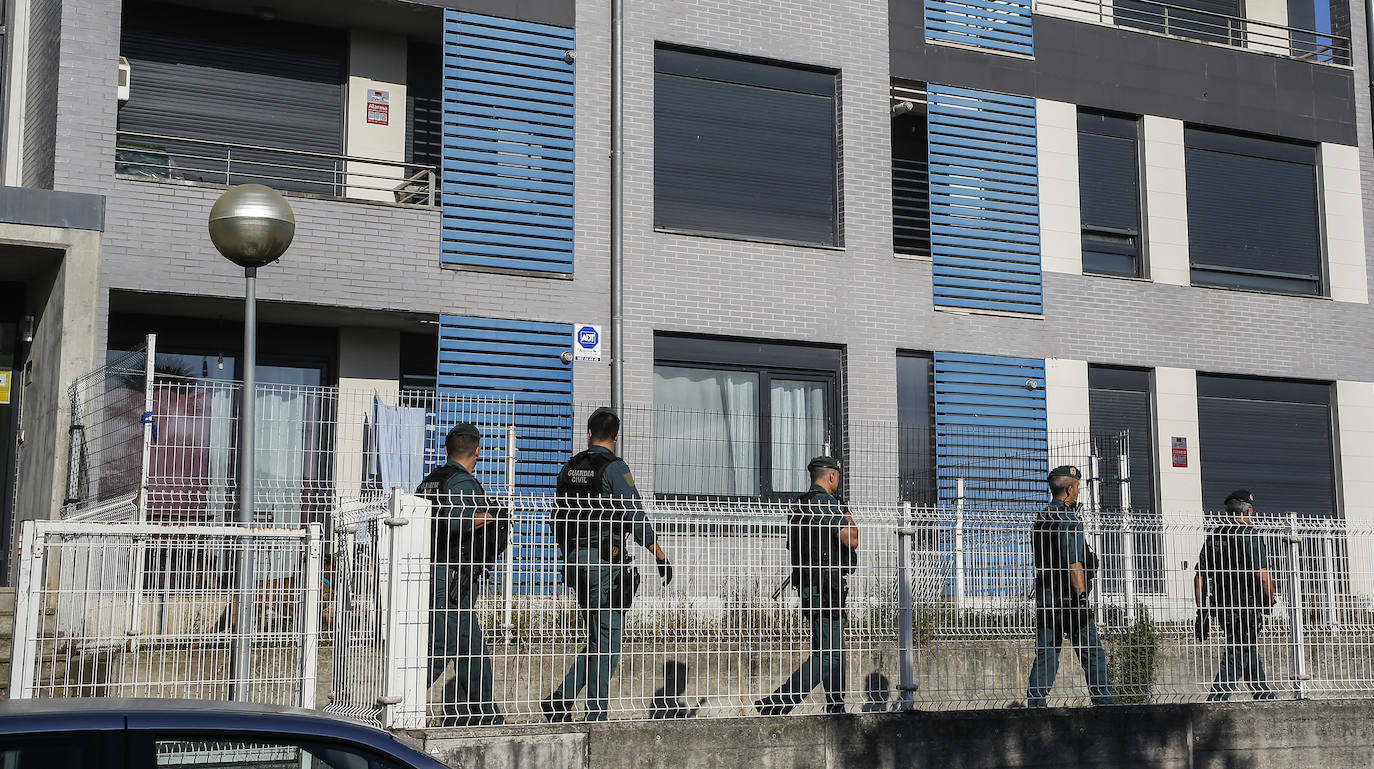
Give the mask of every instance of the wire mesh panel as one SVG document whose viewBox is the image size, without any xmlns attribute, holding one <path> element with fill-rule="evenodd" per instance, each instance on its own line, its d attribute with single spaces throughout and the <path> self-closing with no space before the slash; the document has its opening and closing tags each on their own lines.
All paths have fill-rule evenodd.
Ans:
<svg viewBox="0 0 1374 769">
<path fill-rule="evenodd" d="M 128 523 L 79 523 L 43 521 L 26 523 L 19 605 L 16 610 L 16 645 L 11 692 L 17 697 L 121 696 L 227 699 L 234 680 L 249 680 L 254 702 L 314 706 L 320 582 L 318 529 L 264 529 L 170 526 Z M 231 671 L 230 652 L 236 641 L 246 637 L 251 645 L 251 671 Z M 251 601 L 251 627 L 239 631 L 234 620 L 239 600 Z M 245 591 L 236 581 L 238 560 L 251 559 L 253 580 Z"/>
<path fill-rule="evenodd" d="M 75 380 L 68 388 L 70 414 L 67 494 L 61 511 L 62 515 L 70 515 L 93 505 L 120 497 L 132 498 L 139 489 L 142 460 L 142 439 L 145 420 L 146 348 L 141 347 L 109 361 L 106 365 Z"/>
</svg>

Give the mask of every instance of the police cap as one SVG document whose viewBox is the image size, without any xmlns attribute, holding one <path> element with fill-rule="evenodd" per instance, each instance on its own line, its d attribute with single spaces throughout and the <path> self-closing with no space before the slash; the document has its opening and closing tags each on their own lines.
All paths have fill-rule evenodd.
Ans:
<svg viewBox="0 0 1374 769">
<path fill-rule="evenodd" d="M 1081 479 L 1081 471 L 1077 467 L 1070 465 L 1063 465 L 1055 468 L 1049 472 L 1048 480 L 1052 480 L 1057 477 L 1067 477 L 1075 479 Z"/>
<path fill-rule="evenodd" d="M 813 458 L 808 462 L 807 469 L 810 470 L 819 467 L 831 469 L 838 471 L 843 471 L 840 462 L 835 458 L 828 456 L 818 456 Z"/>
<path fill-rule="evenodd" d="M 596 409 L 592 412 L 588 418 L 588 427 L 591 428 L 591 423 L 599 417 L 604 414 L 616 415 L 613 409 L 604 406 Z"/>
<path fill-rule="evenodd" d="M 481 439 L 481 434 L 478 428 L 473 424 L 469 422 L 462 422 L 451 428 L 447 435 L 448 440 L 460 436 L 473 436 Z"/>
<path fill-rule="evenodd" d="M 1251 505 L 1255 504 L 1253 495 L 1249 490 L 1243 489 L 1239 489 L 1231 492 L 1225 499 L 1223 504 L 1228 503 L 1235 499 Z"/>
</svg>

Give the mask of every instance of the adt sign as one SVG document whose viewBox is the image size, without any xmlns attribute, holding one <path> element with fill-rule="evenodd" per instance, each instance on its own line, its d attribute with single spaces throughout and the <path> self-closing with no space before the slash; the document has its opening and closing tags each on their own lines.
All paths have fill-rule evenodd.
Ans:
<svg viewBox="0 0 1374 769">
<path fill-rule="evenodd" d="M 573 343 L 574 359 L 578 361 L 601 361 L 601 342 L 602 338 L 600 326 L 585 324 L 578 324 L 574 326 Z"/>
</svg>

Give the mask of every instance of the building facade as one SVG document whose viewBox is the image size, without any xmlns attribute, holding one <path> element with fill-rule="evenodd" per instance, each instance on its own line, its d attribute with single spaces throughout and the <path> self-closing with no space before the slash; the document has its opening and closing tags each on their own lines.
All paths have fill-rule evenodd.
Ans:
<svg viewBox="0 0 1374 769">
<path fill-rule="evenodd" d="M 1151 0 L 849 0 L 827 3 L 769 0 L 627 1 L 625 27 L 625 402 L 655 408 L 655 462 L 643 466 L 640 485 L 657 493 L 766 497 L 794 492 L 807 455 L 829 450 L 851 463 L 855 494 L 925 503 L 952 499 L 988 457 L 1033 457 L 995 498 L 1036 498 L 1035 474 L 1052 460 L 1086 462 L 1094 436 L 1128 433 L 1131 505 L 1141 511 L 1197 514 L 1244 485 L 1266 510 L 1374 518 L 1374 354 L 1365 208 L 1373 195 L 1365 4 L 1317 0 L 1156 3 Z M 574 439 L 573 415 L 609 398 L 609 361 L 562 361 L 584 324 L 609 332 L 610 4 L 569 0 L 324 3 L 290 0 L 255 8 L 214 0 L 156 3 L 109 0 L 6 0 L 5 133 L 0 288 L 14 294 L 0 318 L 0 370 L 18 371 L 6 411 L 9 520 L 53 515 L 66 489 L 63 395 L 72 378 L 157 333 L 160 367 L 190 377 L 234 379 L 240 350 L 242 275 L 212 249 L 204 222 L 225 183 L 263 182 L 285 191 L 299 221 L 294 247 L 258 280 L 265 382 L 391 392 L 408 387 L 513 399 L 518 409 L 566 419 L 563 438 L 528 435 L 529 486 L 540 488 Z M 664 474 L 672 466 L 707 466 L 712 472 Z M 996 447 L 958 436 L 998 433 Z M 691 411 L 691 425 L 661 414 Z"/>
</svg>

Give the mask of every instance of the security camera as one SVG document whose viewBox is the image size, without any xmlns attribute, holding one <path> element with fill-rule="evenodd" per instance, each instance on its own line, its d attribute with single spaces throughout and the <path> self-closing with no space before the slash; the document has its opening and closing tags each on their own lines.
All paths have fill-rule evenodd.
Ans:
<svg viewBox="0 0 1374 769">
<path fill-rule="evenodd" d="M 560 360 L 565 364 L 572 364 L 574 357 L 572 351 L 563 351 L 560 356 Z"/>
<path fill-rule="evenodd" d="M 1039 385 L 1036 380 L 1028 379 L 1024 384 L 1025 389 L 1029 391 L 1033 391 L 1039 388 Z"/>
<path fill-rule="evenodd" d="M 892 106 L 890 110 L 892 117 L 897 117 L 913 111 L 915 109 L 915 105 L 912 101 L 904 101 Z"/>
</svg>

